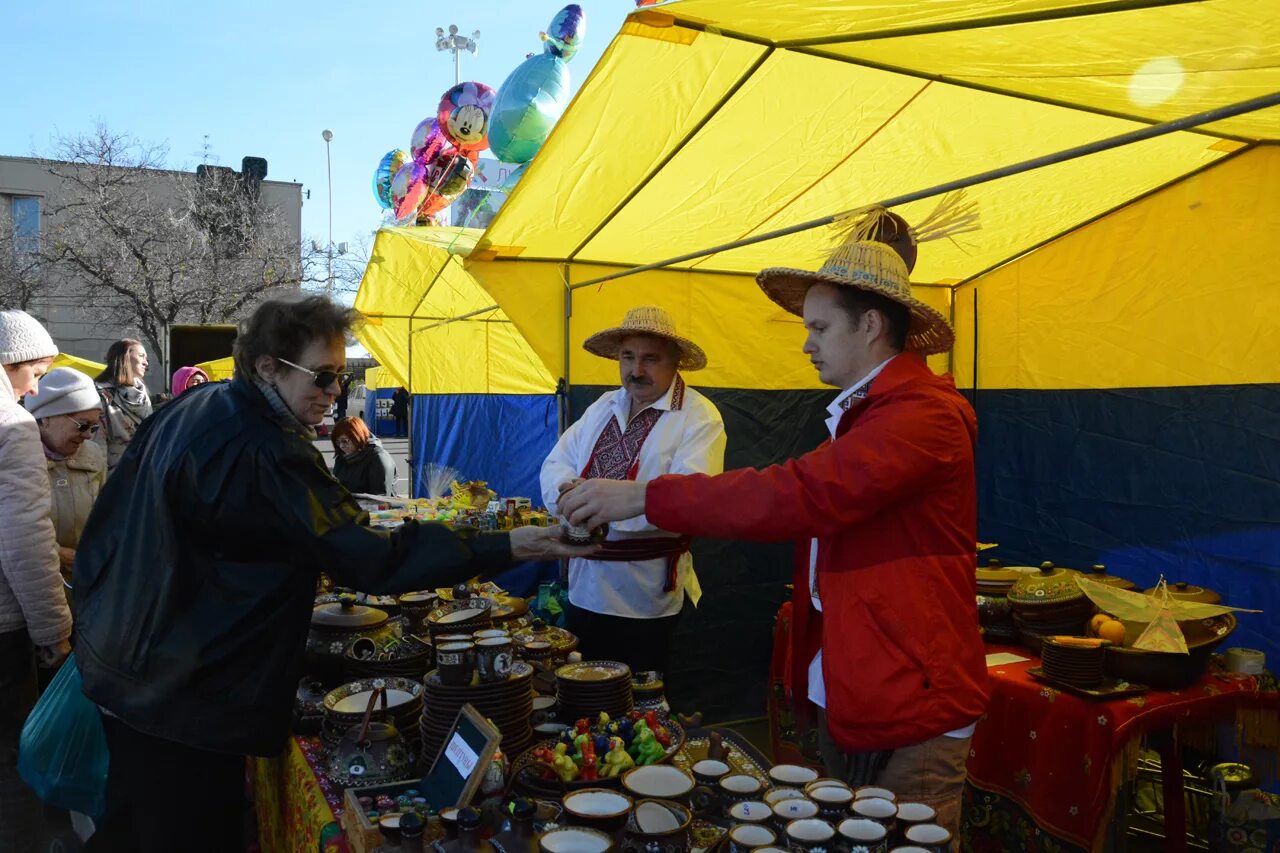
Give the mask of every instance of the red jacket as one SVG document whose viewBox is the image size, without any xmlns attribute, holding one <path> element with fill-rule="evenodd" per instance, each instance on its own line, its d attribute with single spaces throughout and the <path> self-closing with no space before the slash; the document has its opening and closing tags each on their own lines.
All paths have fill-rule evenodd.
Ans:
<svg viewBox="0 0 1280 853">
<path fill-rule="evenodd" d="M 903 354 L 890 361 L 872 383 L 867 398 L 855 401 L 839 422 L 836 439 L 797 459 L 762 470 L 740 469 L 717 476 L 668 476 L 650 482 L 646 495 L 646 515 L 652 523 L 670 532 L 761 541 L 796 539 L 792 689 L 798 697 L 808 697 L 808 664 L 822 645 L 829 732 L 844 750 L 889 749 L 918 743 L 975 721 L 985 709 L 987 676 L 976 611 L 976 494 L 974 464 L 976 417 L 949 377 L 934 376 L 920 356 Z M 817 567 L 822 613 L 812 607 L 809 592 L 810 538 L 819 538 Z"/>
</svg>

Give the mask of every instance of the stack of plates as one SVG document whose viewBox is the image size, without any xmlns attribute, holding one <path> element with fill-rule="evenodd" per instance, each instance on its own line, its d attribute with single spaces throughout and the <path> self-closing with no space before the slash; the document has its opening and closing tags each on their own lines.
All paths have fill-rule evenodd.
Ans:
<svg viewBox="0 0 1280 853">
<path fill-rule="evenodd" d="M 1102 647 L 1086 648 L 1060 644 L 1049 638 L 1043 640 L 1041 649 L 1044 675 L 1050 678 L 1077 687 L 1094 687 L 1102 682 L 1104 675 L 1104 651 Z"/>
<path fill-rule="evenodd" d="M 323 702 L 324 714 L 321 726 L 321 736 L 324 743 L 330 749 L 334 748 L 351 727 L 361 725 L 374 689 L 383 687 L 387 695 L 387 711 L 383 713 L 380 699 L 375 706 L 373 720 L 393 723 L 405 739 L 410 751 L 416 751 L 420 746 L 420 736 L 417 724 L 422 712 L 424 692 L 422 683 L 411 679 L 394 677 L 364 679 L 347 683 L 329 692 Z"/>
<path fill-rule="evenodd" d="M 530 747 L 533 737 L 530 722 L 533 698 L 531 680 L 534 670 L 528 663 L 517 661 L 512 664 L 512 673 L 505 681 L 493 683 L 479 683 L 472 686 L 450 686 L 441 682 L 437 669 L 427 673 L 423 683 L 426 695 L 425 708 L 420 718 L 421 749 L 424 768 L 430 767 L 438 754 L 462 707 L 469 702 L 483 716 L 492 721 L 502 735 L 500 747 L 507 756 L 513 758 Z"/>
<path fill-rule="evenodd" d="M 567 723 L 583 718 L 594 719 L 603 711 L 612 718 L 621 717 L 633 709 L 631 670 L 626 664 L 614 661 L 586 661 L 566 664 L 556 670 L 557 695 L 560 720 Z"/>
<path fill-rule="evenodd" d="M 492 627 L 492 613 L 493 600 L 481 597 L 473 597 L 443 604 L 432 611 L 426 618 L 426 627 L 432 637 L 442 634 L 469 634 L 475 631 Z"/>
</svg>

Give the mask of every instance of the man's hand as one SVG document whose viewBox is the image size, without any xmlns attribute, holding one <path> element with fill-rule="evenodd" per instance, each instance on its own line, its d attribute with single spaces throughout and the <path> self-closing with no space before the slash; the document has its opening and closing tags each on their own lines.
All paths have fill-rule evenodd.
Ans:
<svg viewBox="0 0 1280 853">
<path fill-rule="evenodd" d="M 587 481 L 582 478 L 576 478 L 571 480 L 563 482 L 558 486 L 558 493 L 561 495 Z"/>
<path fill-rule="evenodd" d="M 578 485 L 564 495 L 558 503 L 560 514 L 576 526 L 594 529 L 605 523 L 633 518 L 644 514 L 647 481 L 629 481 L 602 479 L 592 479 Z"/>
<path fill-rule="evenodd" d="M 76 554 L 76 550 L 67 547 L 59 546 L 58 548 L 60 563 L 63 568 L 69 569 L 73 567 Z"/>
<path fill-rule="evenodd" d="M 559 526 L 542 527 L 526 526 L 514 528 L 510 533 L 510 541 L 513 558 L 518 561 L 531 560 L 543 560 L 579 557 L 587 557 L 599 550 L 599 546 L 574 546 L 562 542 L 560 537 L 561 533 Z"/>
<path fill-rule="evenodd" d="M 58 643 L 50 646 L 37 646 L 36 651 L 37 661 L 40 667 L 46 669 L 57 669 L 72 651 L 68 640 L 63 640 Z"/>
</svg>

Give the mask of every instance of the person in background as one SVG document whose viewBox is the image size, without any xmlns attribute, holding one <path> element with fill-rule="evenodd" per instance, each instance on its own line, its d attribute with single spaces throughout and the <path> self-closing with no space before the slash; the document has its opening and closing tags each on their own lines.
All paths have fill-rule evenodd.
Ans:
<svg viewBox="0 0 1280 853">
<path fill-rule="evenodd" d="M 341 392 L 336 401 L 335 410 L 335 423 L 347 417 L 347 413 L 352 380 L 349 379 L 341 384 Z"/>
<path fill-rule="evenodd" d="M 186 391 L 199 385 L 210 382 L 209 376 L 202 368 L 191 366 L 183 366 L 173 373 L 171 384 L 171 393 L 175 399 Z"/>
<path fill-rule="evenodd" d="M 285 747 L 320 572 L 364 593 L 385 594 L 444 586 L 507 568 L 516 560 L 567 558 L 591 551 L 561 544 L 559 529 L 530 527 L 489 535 L 412 521 L 394 531 L 377 530 L 349 492 L 331 476 L 315 444 L 315 427 L 324 420 L 345 374 L 345 340 L 355 315 L 321 296 L 263 302 L 242 326 L 234 344 L 235 379 L 187 395 L 143 423 L 106 484 L 82 536 L 72 577 L 77 618 L 75 659 L 87 697 L 103 709 L 103 724 L 111 758 L 104 814 L 87 850 L 202 853 L 245 851 L 244 756 L 279 756 Z"/>
<path fill-rule="evenodd" d="M 50 517 L 50 491 L 37 423 L 21 403 L 24 397 L 38 394 L 38 381 L 59 351 L 41 324 L 23 311 L 0 311 L 0 467 L 0 851 L 22 853 L 34 849 L 42 834 L 43 806 L 17 774 L 17 752 L 21 729 L 38 696 L 37 664 L 53 669 L 69 654 L 72 617 L 63 590 L 54 527 Z"/>
<path fill-rule="evenodd" d="M 152 404 L 143 380 L 149 365 L 147 355 L 142 344 L 135 339 L 122 339 L 112 344 L 107 351 L 105 368 L 95 380 L 101 398 L 102 428 L 95 439 L 107 453 L 108 472 L 113 471 L 142 421 L 152 413 Z"/>
<path fill-rule="evenodd" d="M 106 479 L 106 453 L 92 438 L 99 431 L 102 414 L 98 392 L 91 378 L 77 370 L 59 367 L 44 375 L 39 382 L 39 392 L 27 405 L 28 411 L 37 421 L 47 463 L 52 502 L 51 517 L 54 525 L 63 577 L 68 589 L 77 546 L 90 511 Z"/>
<path fill-rule="evenodd" d="M 396 437 L 408 437 L 408 426 L 410 394 L 403 386 L 398 388 L 393 394 L 390 413 L 396 424 Z"/>
<path fill-rule="evenodd" d="M 396 496 L 396 474 L 395 463 L 378 438 L 374 437 L 362 419 L 358 417 L 344 417 L 335 422 L 331 438 L 336 453 L 333 468 L 333 475 L 350 493 Z"/>
</svg>

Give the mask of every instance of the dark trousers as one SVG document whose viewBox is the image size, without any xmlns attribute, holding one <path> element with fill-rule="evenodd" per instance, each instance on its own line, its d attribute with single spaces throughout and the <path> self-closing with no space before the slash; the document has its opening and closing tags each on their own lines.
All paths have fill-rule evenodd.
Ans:
<svg viewBox="0 0 1280 853">
<path fill-rule="evenodd" d="M 44 834 L 43 807 L 35 793 L 22 781 L 17 771 L 18 744 L 22 728 L 37 699 L 37 675 L 34 648 L 25 629 L 0 634 L 0 853 L 24 853 L 34 849 Z"/>
<path fill-rule="evenodd" d="M 246 801 L 244 793 L 245 757 L 200 750 L 138 732 L 114 717 L 104 715 L 103 722 L 111 757 L 107 791 L 107 811 L 85 848 L 92 853 L 169 853 L 180 850 L 186 853 L 241 853 L 246 849 L 245 828 Z"/>
<path fill-rule="evenodd" d="M 397 437 L 408 437 L 408 415 L 397 415 L 395 418 L 395 429 Z"/>
<path fill-rule="evenodd" d="M 649 671 L 666 673 L 671 639 L 679 619 L 679 614 L 651 619 L 636 619 L 596 613 L 568 603 L 565 627 L 579 638 L 579 650 L 585 660 L 612 660 L 626 663 L 634 673 Z"/>
</svg>

